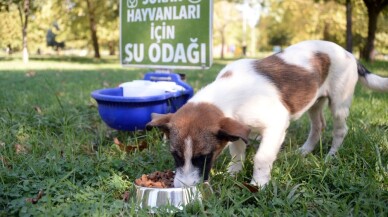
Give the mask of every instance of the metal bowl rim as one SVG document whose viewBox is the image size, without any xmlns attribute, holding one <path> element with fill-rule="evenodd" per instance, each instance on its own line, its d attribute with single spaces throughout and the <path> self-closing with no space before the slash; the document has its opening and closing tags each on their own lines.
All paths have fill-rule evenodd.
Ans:
<svg viewBox="0 0 388 217">
<path fill-rule="evenodd" d="M 164 188 L 148 187 L 146 187 L 140 186 L 134 183 L 134 187 L 135 185 L 136 189 L 143 190 L 152 190 L 169 191 L 179 191 L 189 189 L 197 189 L 197 186 L 196 185 L 181 187 Z"/>
</svg>

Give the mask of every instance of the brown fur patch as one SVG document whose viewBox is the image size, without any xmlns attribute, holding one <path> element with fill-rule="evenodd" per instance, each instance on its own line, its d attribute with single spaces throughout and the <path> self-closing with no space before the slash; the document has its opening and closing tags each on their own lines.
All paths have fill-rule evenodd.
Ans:
<svg viewBox="0 0 388 217">
<path fill-rule="evenodd" d="M 313 68 L 313 72 L 319 75 L 320 81 L 320 85 L 322 85 L 326 79 L 329 72 L 330 62 L 330 58 L 327 54 L 318 52 L 314 56 L 311 60 L 311 64 Z"/>
<path fill-rule="evenodd" d="M 185 139 L 189 137 L 193 140 L 193 156 L 208 154 L 213 151 L 218 154 L 226 145 L 227 141 L 219 141 L 216 136 L 219 129 L 219 124 L 224 116 L 221 110 L 215 106 L 208 103 L 188 103 L 180 109 L 171 117 L 170 124 L 171 125 L 170 138 L 175 138 L 170 140 L 171 145 L 171 149 L 176 151 L 179 153 L 184 153 L 184 148 L 182 145 Z"/>
<path fill-rule="evenodd" d="M 222 74 L 220 78 L 227 78 L 232 76 L 233 74 L 233 72 L 231 71 L 226 71 L 226 72 Z"/>
<path fill-rule="evenodd" d="M 330 60 L 327 54 L 320 53 L 316 53 L 311 60 L 312 68 L 312 73 L 305 68 L 295 65 L 286 63 L 285 61 L 276 55 L 270 56 L 261 60 L 256 61 L 254 66 L 257 72 L 265 76 L 273 82 L 279 90 L 283 103 L 290 112 L 291 114 L 295 114 L 309 104 L 315 95 L 320 85 L 322 85 L 328 74 L 330 64 Z"/>
</svg>

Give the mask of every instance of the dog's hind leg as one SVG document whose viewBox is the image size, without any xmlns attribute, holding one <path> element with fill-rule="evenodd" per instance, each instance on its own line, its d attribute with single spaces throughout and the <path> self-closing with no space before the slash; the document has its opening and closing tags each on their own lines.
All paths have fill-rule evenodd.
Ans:
<svg viewBox="0 0 388 217">
<path fill-rule="evenodd" d="M 342 144 L 345 137 L 347 133 L 347 129 L 346 120 L 349 114 L 349 109 L 351 105 L 354 92 L 356 84 L 358 79 L 357 70 L 357 65 L 354 61 L 350 63 L 346 64 L 339 68 L 341 73 L 337 72 L 337 76 L 332 82 L 329 95 L 329 105 L 333 118 L 333 138 L 332 145 L 329 151 L 328 156 L 335 155 Z"/>
<path fill-rule="evenodd" d="M 337 97 L 332 97 L 330 98 L 331 100 L 329 105 L 333 116 L 333 138 L 332 145 L 328 154 L 328 156 L 330 156 L 335 155 L 338 150 L 342 144 L 345 137 L 348 129 L 346 123 L 346 118 L 347 118 L 349 114 L 349 110 L 352 100 L 353 93 L 354 91 L 354 86 L 353 88 L 349 88 L 346 92 L 346 94 L 337 95 Z"/>
<path fill-rule="evenodd" d="M 326 125 L 325 119 L 323 113 L 323 108 L 326 102 L 326 98 L 320 98 L 322 99 L 318 99 L 316 103 L 310 108 L 308 112 L 310 120 L 310 132 L 308 137 L 304 144 L 300 149 L 302 155 L 306 155 L 314 150 L 315 147 L 321 137 L 321 133 L 324 129 Z"/>
<path fill-rule="evenodd" d="M 332 106 L 333 119 L 333 138 L 332 145 L 328 154 L 328 156 L 330 156 L 335 155 L 338 150 L 342 144 L 345 137 L 348 129 L 346 123 L 346 118 L 348 117 L 349 111 L 349 107 L 345 105 L 344 105 L 340 108 L 333 108 L 335 106 Z"/>
</svg>

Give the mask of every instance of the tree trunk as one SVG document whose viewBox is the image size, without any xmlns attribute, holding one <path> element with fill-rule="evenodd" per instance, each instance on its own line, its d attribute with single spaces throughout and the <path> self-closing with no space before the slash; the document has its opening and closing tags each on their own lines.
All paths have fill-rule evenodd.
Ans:
<svg viewBox="0 0 388 217">
<path fill-rule="evenodd" d="M 25 0 L 23 7 L 20 3 L 18 6 L 18 9 L 21 22 L 22 30 L 22 35 L 23 53 L 23 60 L 24 64 L 27 64 L 29 60 L 28 45 L 27 33 L 28 21 L 30 10 L 30 0 Z M 24 20 L 23 17 L 23 11 L 24 13 Z"/>
<path fill-rule="evenodd" d="M 330 33 L 330 26 L 331 24 L 327 22 L 324 23 L 323 36 L 323 40 L 331 41 L 329 40 L 331 40 Z"/>
<path fill-rule="evenodd" d="M 97 31 L 97 27 L 95 19 L 94 9 L 92 5 L 90 0 L 87 0 L 88 13 L 89 17 L 89 21 L 90 25 L 89 25 L 91 33 L 91 37 L 94 50 L 94 57 L 96 58 L 100 58 L 99 46 L 98 42 Z"/>
<path fill-rule="evenodd" d="M 27 45 L 27 36 L 25 35 L 23 35 L 23 62 L 24 64 L 28 64 L 29 60 L 29 55 Z"/>
<path fill-rule="evenodd" d="M 378 15 L 384 8 L 388 6 L 388 0 L 363 0 L 367 8 L 368 14 L 368 35 L 366 44 L 364 48 L 361 53 L 361 58 L 365 59 L 366 61 L 370 61 L 373 59 L 374 45 L 375 36 L 377 28 Z"/>
<path fill-rule="evenodd" d="M 352 7 L 351 0 L 346 0 L 346 50 L 352 53 L 353 49 L 353 44 L 352 27 Z"/>
<path fill-rule="evenodd" d="M 222 30 L 220 31 L 221 37 L 221 49 L 220 58 L 223 59 L 224 59 L 224 49 L 225 41 L 224 30 Z"/>
<path fill-rule="evenodd" d="M 114 56 L 115 54 L 115 43 L 112 41 L 111 40 L 108 44 L 109 50 L 109 54 L 110 56 Z"/>
<path fill-rule="evenodd" d="M 368 9 L 368 32 L 367 41 L 362 53 L 362 58 L 366 60 L 366 61 L 370 61 L 373 60 L 374 43 L 376 31 L 377 29 L 377 23 L 378 13 L 375 11 L 371 9 Z"/>
</svg>

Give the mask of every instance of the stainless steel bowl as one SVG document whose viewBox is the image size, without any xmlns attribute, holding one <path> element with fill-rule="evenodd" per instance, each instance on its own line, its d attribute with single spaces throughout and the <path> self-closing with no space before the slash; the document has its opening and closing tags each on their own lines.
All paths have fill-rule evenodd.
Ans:
<svg viewBox="0 0 388 217">
<path fill-rule="evenodd" d="M 158 188 L 142 187 L 135 184 L 136 190 L 136 200 L 139 208 L 147 209 L 148 208 L 151 213 L 154 213 L 156 208 L 168 205 L 176 208 L 182 210 L 184 206 L 196 200 L 201 201 L 202 197 L 201 193 L 196 186 L 192 186 L 180 188 Z M 171 210 L 172 212 L 175 210 Z"/>
</svg>

